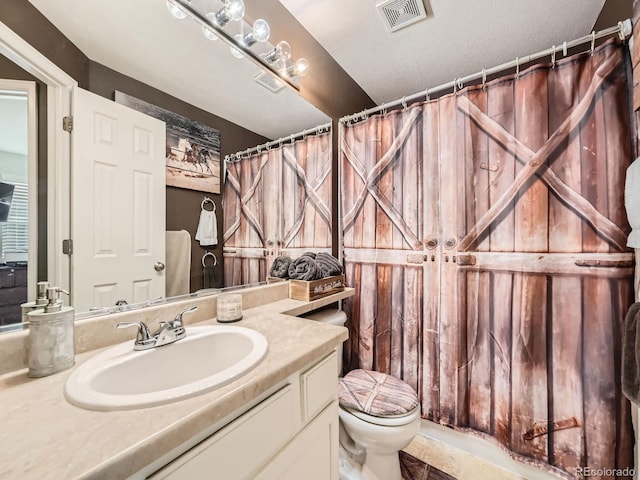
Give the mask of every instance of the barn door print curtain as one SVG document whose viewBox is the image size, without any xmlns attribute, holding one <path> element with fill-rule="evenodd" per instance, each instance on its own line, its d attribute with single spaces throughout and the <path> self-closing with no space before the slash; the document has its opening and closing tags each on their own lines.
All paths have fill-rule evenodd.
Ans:
<svg viewBox="0 0 640 480">
<path fill-rule="evenodd" d="M 310 136 L 261 151 L 227 164 L 227 175 L 224 188 L 224 233 L 223 242 L 225 286 L 253 283 L 265 280 L 274 257 L 280 254 L 288 254 L 294 257 L 306 249 L 331 251 L 331 132 L 326 132 Z"/>
<path fill-rule="evenodd" d="M 423 418 L 491 439 L 519 459 L 537 465 L 566 478 L 581 478 L 580 467 L 612 468 L 632 466 L 633 437 L 629 404 L 620 391 L 621 328 L 627 308 L 632 302 L 633 255 L 625 246 L 629 229 L 624 212 L 624 175 L 633 155 L 624 47 L 609 42 L 594 52 L 574 56 L 554 65 L 543 65 L 432 101 L 372 117 L 361 123 L 344 126 L 341 136 L 342 226 L 347 280 L 357 291 L 346 307 L 352 329 L 345 360 L 349 369 L 358 367 L 383 371 L 404 379 L 419 392 Z"/>
</svg>

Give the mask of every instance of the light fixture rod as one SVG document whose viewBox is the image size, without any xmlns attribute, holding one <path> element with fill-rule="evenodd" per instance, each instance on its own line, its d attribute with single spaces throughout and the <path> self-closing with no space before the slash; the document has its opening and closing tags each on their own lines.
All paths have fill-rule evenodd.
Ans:
<svg viewBox="0 0 640 480">
<path fill-rule="evenodd" d="M 319 134 L 324 131 L 331 132 L 331 122 L 321 125 L 284 137 L 238 152 L 234 154 L 225 155 L 225 162 L 233 163 L 233 161 L 238 161 L 245 155 L 249 155 L 252 153 L 257 152 L 271 148 L 273 146 L 284 144 L 286 142 L 292 142 L 296 139 L 308 135 Z"/>
<path fill-rule="evenodd" d="M 277 70 L 267 63 L 258 55 L 249 49 L 244 47 L 236 42 L 233 37 L 226 32 L 203 14 L 197 10 L 186 0 L 174 0 L 181 8 L 195 19 L 200 24 L 209 28 L 215 32 L 219 37 L 222 40 L 230 46 L 240 51 L 257 66 L 261 69 L 267 71 L 281 81 L 288 87 L 297 93 L 300 92 L 299 86 L 288 77 L 280 74 Z"/>
<path fill-rule="evenodd" d="M 391 102 L 385 103 L 360 112 L 341 117 L 339 121 L 342 123 L 349 123 L 387 109 L 407 104 L 431 94 L 454 89 L 461 85 L 512 69 L 517 69 L 521 66 L 538 59 L 550 56 L 561 51 L 564 54 L 567 49 L 595 41 L 595 40 L 616 34 L 619 34 L 621 38 L 626 38 L 632 33 L 632 27 L 631 20 L 627 19 L 610 28 L 584 36 L 572 41 L 564 43 L 525 57 L 520 57 L 515 60 L 463 77 L 457 78 L 452 81 L 433 87 L 427 89 Z"/>
</svg>

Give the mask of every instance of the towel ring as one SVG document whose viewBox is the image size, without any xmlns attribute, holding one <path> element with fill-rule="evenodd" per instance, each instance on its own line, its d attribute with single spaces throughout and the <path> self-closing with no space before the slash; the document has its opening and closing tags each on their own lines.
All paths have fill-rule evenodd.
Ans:
<svg viewBox="0 0 640 480">
<path fill-rule="evenodd" d="M 203 268 L 206 266 L 205 263 L 206 258 L 209 256 L 213 257 L 214 261 L 213 266 L 216 266 L 217 264 L 217 259 L 214 253 L 210 252 L 207 252 L 203 255 L 202 260 L 202 264 Z"/>
<path fill-rule="evenodd" d="M 212 199 L 208 198 L 210 197 L 205 197 L 203 201 L 201 203 L 201 209 L 205 211 L 205 207 L 204 207 L 207 202 L 211 203 L 213 207 L 212 211 L 215 212 L 216 210 L 216 206 Z"/>
</svg>

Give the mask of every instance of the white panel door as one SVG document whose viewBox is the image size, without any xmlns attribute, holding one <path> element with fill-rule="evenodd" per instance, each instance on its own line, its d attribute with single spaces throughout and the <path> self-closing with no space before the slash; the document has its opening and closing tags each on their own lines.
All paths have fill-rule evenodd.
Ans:
<svg viewBox="0 0 640 480">
<path fill-rule="evenodd" d="M 72 303 L 78 312 L 87 311 L 90 307 L 113 306 L 117 300 L 126 300 L 129 304 L 145 301 L 165 295 L 165 269 L 156 270 L 153 265 L 165 263 L 165 123 L 112 101 L 78 88 L 74 92 L 74 126 L 72 134 L 72 192 L 71 237 L 73 241 L 71 284 Z"/>
</svg>

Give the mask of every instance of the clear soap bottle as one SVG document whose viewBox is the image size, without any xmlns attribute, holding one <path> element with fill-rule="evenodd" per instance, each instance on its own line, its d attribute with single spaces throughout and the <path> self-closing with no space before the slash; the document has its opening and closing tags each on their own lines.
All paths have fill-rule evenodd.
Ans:
<svg viewBox="0 0 640 480">
<path fill-rule="evenodd" d="M 47 287 L 47 302 L 44 308 L 32 311 L 27 314 L 29 326 L 28 357 L 28 377 L 43 377 L 69 368 L 74 365 L 74 307 L 64 306 L 59 293 L 69 293 L 57 287 Z"/>
</svg>

